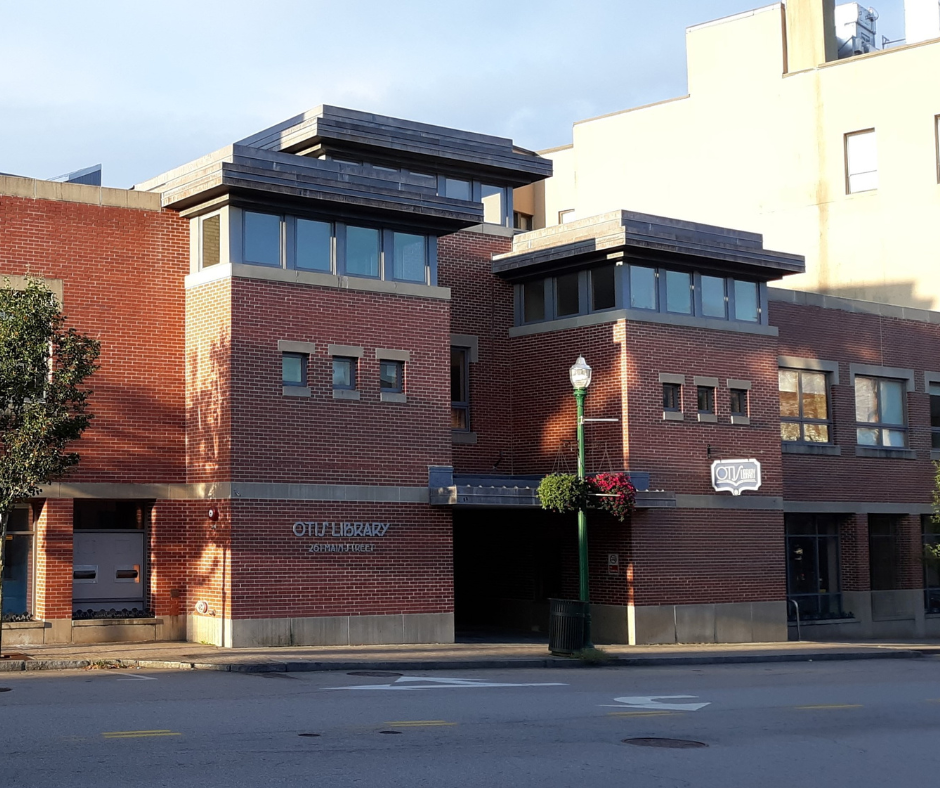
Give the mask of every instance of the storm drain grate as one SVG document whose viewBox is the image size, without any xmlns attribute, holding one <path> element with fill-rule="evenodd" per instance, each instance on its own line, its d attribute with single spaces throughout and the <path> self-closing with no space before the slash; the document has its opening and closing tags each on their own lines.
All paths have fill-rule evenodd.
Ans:
<svg viewBox="0 0 940 788">
<path fill-rule="evenodd" d="M 402 733 L 401 731 L 393 730 L 383 730 L 379 732 L 382 734 L 386 734 L 397 735 Z"/>
<path fill-rule="evenodd" d="M 312 733 L 308 732 L 306 733 L 299 733 L 298 736 L 303 737 L 309 737 L 313 738 L 322 736 L 318 733 Z"/>
<path fill-rule="evenodd" d="M 623 742 L 634 746 L 655 747 L 661 748 L 684 749 L 704 748 L 710 746 L 705 743 L 697 741 L 656 737 L 625 738 Z"/>
<path fill-rule="evenodd" d="M 403 674 L 398 672 L 378 671 L 353 671 L 346 674 L 350 676 L 364 677 L 395 678 L 403 676 Z"/>
<path fill-rule="evenodd" d="M 7 687 L 0 687 L 0 692 L 7 692 L 11 691 L 11 688 Z"/>
</svg>

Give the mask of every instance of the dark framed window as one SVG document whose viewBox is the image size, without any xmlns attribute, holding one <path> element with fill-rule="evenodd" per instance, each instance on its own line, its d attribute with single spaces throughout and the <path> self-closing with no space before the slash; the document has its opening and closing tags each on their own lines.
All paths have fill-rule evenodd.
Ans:
<svg viewBox="0 0 940 788">
<path fill-rule="evenodd" d="M 577 271 L 561 275 L 555 278 L 555 317 L 562 317 L 576 315 L 580 313 L 580 300 L 579 285 L 580 277 Z"/>
<path fill-rule="evenodd" d="M 484 210 L 484 223 L 503 225 L 506 223 L 507 193 L 505 187 L 494 186 L 485 184 L 481 184 L 481 200 Z"/>
<path fill-rule="evenodd" d="M 681 412 L 682 408 L 681 403 L 681 385 L 673 383 L 662 383 L 663 407 L 664 411 Z"/>
<path fill-rule="evenodd" d="M 335 390 L 355 390 L 357 387 L 357 376 L 358 358 L 335 356 L 332 360 L 332 388 Z"/>
<path fill-rule="evenodd" d="M 380 275 L 379 261 L 380 257 L 380 233 L 378 229 L 352 226 L 346 226 L 345 256 L 344 267 L 346 275 L 376 278 Z"/>
<path fill-rule="evenodd" d="M 720 277 L 701 275 L 700 282 L 702 315 L 706 317 L 713 317 L 723 319 L 727 317 L 726 279 Z"/>
<path fill-rule="evenodd" d="M 657 289 L 657 270 L 652 268 L 637 266 L 630 266 L 629 272 L 630 290 L 630 307 L 636 309 L 657 310 L 658 306 Z"/>
<path fill-rule="evenodd" d="M 331 223 L 297 218 L 295 230 L 295 252 L 294 267 L 301 270 L 329 272 L 333 270 L 332 257 L 332 244 L 333 228 Z"/>
<path fill-rule="evenodd" d="M 450 178 L 444 178 L 444 196 L 448 198 L 470 201 L 472 198 L 472 191 L 471 182 L 463 180 Z"/>
<path fill-rule="evenodd" d="M 931 559 L 924 561 L 925 608 L 928 613 L 940 614 L 940 563 Z M 924 548 L 940 545 L 940 523 L 935 522 L 932 515 L 922 515 L 922 537 Z"/>
<path fill-rule="evenodd" d="M 778 371 L 781 424 L 781 439 L 786 442 L 831 443 L 831 419 L 828 396 L 828 380 L 825 372 L 782 369 Z"/>
<path fill-rule="evenodd" d="M 692 300 L 691 275 L 685 272 L 665 271 L 665 289 L 666 311 L 681 314 L 692 314 Z"/>
<path fill-rule="evenodd" d="M 801 620 L 839 617 L 843 616 L 839 560 L 840 551 L 838 522 L 833 516 L 805 514 L 785 514 L 787 569 L 787 600 L 797 603 Z M 788 616 L 791 620 L 796 618 L 796 608 L 788 603 Z"/>
<path fill-rule="evenodd" d="M 31 508 L 19 506 L 10 511 L 7 529 L 5 560 L 2 576 L 3 602 L 2 615 L 28 616 L 33 613 L 35 578 L 34 531 Z"/>
<path fill-rule="evenodd" d="M 759 288 L 756 282 L 733 280 L 734 290 L 734 319 L 739 321 L 756 322 L 760 321 Z"/>
<path fill-rule="evenodd" d="M 597 311 L 615 308 L 616 303 L 616 293 L 615 282 L 616 278 L 615 265 L 612 264 L 591 269 L 590 273 L 591 293 L 591 311 Z"/>
<path fill-rule="evenodd" d="M 931 442 L 932 449 L 940 449 L 940 383 L 930 383 L 928 387 L 930 410 Z"/>
<path fill-rule="evenodd" d="M 282 217 L 278 215 L 261 213 L 250 211 L 245 211 L 243 217 L 243 255 L 246 263 L 270 266 L 281 266 L 281 229 Z"/>
<path fill-rule="evenodd" d="M 379 362 L 380 372 L 380 391 L 386 393 L 402 393 L 404 380 L 404 362 L 395 360 L 382 360 Z"/>
<path fill-rule="evenodd" d="M 729 408 L 732 416 L 748 416 L 748 390 L 744 389 L 737 389 L 733 388 L 729 390 Z"/>
<path fill-rule="evenodd" d="M 546 280 L 542 279 L 538 279 L 524 283 L 521 288 L 523 300 L 523 323 L 539 322 L 545 319 L 545 288 Z"/>
<path fill-rule="evenodd" d="M 697 402 L 698 412 L 702 414 L 715 414 L 715 388 L 710 386 L 697 386 Z"/>
<path fill-rule="evenodd" d="M 393 269 L 392 274 L 394 279 L 424 283 L 427 279 L 427 241 L 426 236 L 395 232 L 393 236 Z"/>
<path fill-rule="evenodd" d="M 533 228 L 533 216 L 517 211 L 513 211 L 513 228 L 525 232 L 531 231 Z"/>
<path fill-rule="evenodd" d="M 217 214 L 202 219 L 200 223 L 201 231 L 201 267 L 206 268 L 220 263 L 221 217 Z"/>
<path fill-rule="evenodd" d="M 303 387 L 307 386 L 307 374 L 308 358 L 307 354 L 299 353 L 282 353 L 282 386 L 290 386 Z"/>
<path fill-rule="evenodd" d="M 463 347 L 451 347 L 451 426 L 454 431 L 470 431 L 469 406 L 469 367 L 470 349 Z"/>
<path fill-rule="evenodd" d="M 892 447 L 905 447 L 907 442 L 907 431 L 905 415 L 905 381 L 883 378 L 855 377 L 856 416 L 857 426 L 857 443 L 861 445 Z"/>
<path fill-rule="evenodd" d="M 895 590 L 899 589 L 900 571 L 900 517 L 896 515 L 882 515 L 870 514 L 868 517 L 870 585 L 871 590 Z"/>
</svg>

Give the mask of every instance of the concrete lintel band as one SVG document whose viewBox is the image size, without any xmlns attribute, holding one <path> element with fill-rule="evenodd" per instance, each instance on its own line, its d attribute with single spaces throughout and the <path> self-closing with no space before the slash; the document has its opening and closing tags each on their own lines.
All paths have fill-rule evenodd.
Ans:
<svg viewBox="0 0 940 788">
<path fill-rule="evenodd" d="M 705 376 L 693 376 L 693 385 L 698 386 L 716 388 L 719 386 L 719 380 L 717 377 Z"/>
<path fill-rule="evenodd" d="M 676 494 L 676 507 L 688 509 L 708 509 L 783 510 L 783 498 L 774 496 L 750 496 L 746 495 L 736 496 L 685 494 Z"/>
<path fill-rule="evenodd" d="M 934 372 L 924 372 L 925 386 L 925 392 L 929 393 L 929 389 L 932 384 L 936 384 L 940 383 L 940 373 Z"/>
<path fill-rule="evenodd" d="M 393 361 L 410 362 L 411 358 L 411 354 L 409 350 L 383 349 L 376 349 L 375 353 L 376 359 Z"/>
<path fill-rule="evenodd" d="M 314 354 L 316 350 L 316 343 L 285 340 L 278 340 L 278 351 L 282 352 L 308 354 Z"/>
<path fill-rule="evenodd" d="M 893 305 L 800 291 L 796 291 L 772 287 L 768 287 L 768 300 L 793 304 L 889 317 L 919 322 L 940 324 L 940 312 L 909 307 L 902 307 Z"/>
<path fill-rule="evenodd" d="M 110 499 L 199 500 L 238 499 L 421 503 L 428 503 L 428 488 L 422 487 L 367 485 L 336 485 L 230 482 L 211 484 L 123 484 L 93 483 L 75 484 L 55 483 L 44 486 L 38 497 L 56 499 L 83 498 Z"/>
<path fill-rule="evenodd" d="M 685 385 L 685 376 L 681 374 L 669 373 L 659 373 L 659 382 L 678 385 Z"/>
<path fill-rule="evenodd" d="M 891 503 L 850 501 L 846 502 L 832 501 L 784 501 L 783 511 L 787 513 L 844 514 L 903 514 L 920 515 L 933 513 L 932 505 L 927 503 Z"/>
<path fill-rule="evenodd" d="M 328 354 L 331 356 L 348 357 L 361 358 L 364 354 L 364 348 L 357 346 L 351 346 L 335 344 L 328 344 Z"/>
<path fill-rule="evenodd" d="M 784 368 L 827 372 L 830 377 L 830 382 L 834 385 L 840 385 L 839 372 L 839 363 L 835 361 L 827 361 L 819 359 L 790 356 L 778 356 L 778 366 Z"/>
<path fill-rule="evenodd" d="M 915 391 L 914 376 L 914 369 L 888 367 L 875 365 L 861 364 L 853 363 L 849 365 L 850 371 L 850 385 L 854 385 L 856 376 L 868 376 L 886 378 L 901 379 L 906 381 L 906 389 L 909 393 Z"/>
<path fill-rule="evenodd" d="M 727 381 L 727 387 L 730 389 L 751 390 L 752 385 L 751 381 L 747 380 L 729 378 Z"/>
</svg>

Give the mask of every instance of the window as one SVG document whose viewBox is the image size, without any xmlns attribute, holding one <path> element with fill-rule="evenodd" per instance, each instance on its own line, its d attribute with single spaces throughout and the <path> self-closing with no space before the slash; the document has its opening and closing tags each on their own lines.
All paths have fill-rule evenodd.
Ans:
<svg viewBox="0 0 940 788">
<path fill-rule="evenodd" d="M 244 211 L 244 262 L 262 265 L 275 266 L 281 266 L 281 216 L 275 215 Z"/>
<path fill-rule="evenodd" d="M 379 277 L 379 249 L 380 235 L 378 230 L 370 228 L 347 226 L 346 231 L 345 266 L 345 273 L 349 275 L 375 278 Z"/>
<path fill-rule="evenodd" d="M 426 238 L 422 236 L 395 232 L 393 236 L 393 277 L 397 279 L 424 283 L 427 279 Z"/>
<path fill-rule="evenodd" d="M 732 388 L 729 391 L 729 408 L 731 416 L 748 416 L 748 390 Z"/>
<path fill-rule="evenodd" d="M 848 194 L 878 189 L 877 147 L 875 129 L 845 135 L 846 179 L 846 186 Z"/>
<path fill-rule="evenodd" d="M 838 522 L 832 516 L 785 514 L 785 523 L 787 563 L 787 597 L 798 605 L 801 620 L 842 617 L 842 597 L 840 589 Z M 795 620 L 795 608 L 788 604 L 788 617 Z"/>
<path fill-rule="evenodd" d="M 670 412 L 681 412 L 681 385 L 672 383 L 662 383 L 663 399 L 663 410 Z"/>
<path fill-rule="evenodd" d="M 403 393 L 404 368 L 404 362 L 395 360 L 382 360 L 379 362 L 380 370 L 380 390 L 384 393 Z"/>
<path fill-rule="evenodd" d="M 735 319 L 741 321 L 758 322 L 760 317 L 758 295 L 758 285 L 754 282 L 734 280 L 735 312 Z"/>
<path fill-rule="evenodd" d="M 346 357 L 334 356 L 332 362 L 332 386 L 334 390 L 354 391 L 357 386 L 357 367 L 358 359 L 351 357 Z"/>
<path fill-rule="evenodd" d="M 218 264 L 220 260 L 221 217 L 217 214 L 201 220 L 201 264 L 202 268 L 206 268 Z"/>
<path fill-rule="evenodd" d="M 826 374 L 822 372 L 782 369 L 778 371 L 781 424 L 781 440 L 789 442 L 820 443 L 829 443 L 831 439 L 830 432 L 831 421 L 828 403 L 828 383 Z"/>
<path fill-rule="evenodd" d="M 545 279 L 533 280 L 522 285 L 523 301 L 523 319 L 525 323 L 536 322 L 541 321 L 545 319 Z"/>
<path fill-rule="evenodd" d="M 653 310 L 657 310 L 657 274 L 656 269 L 636 266 L 630 266 L 630 308 Z"/>
<path fill-rule="evenodd" d="M 574 209 L 567 209 L 558 211 L 558 224 L 565 224 L 575 220 L 575 213 Z"/>
<path fill-rule="evenodd" d="M 896 515 L 879 515 L 871 514 L 868 516 L 869 538 L 870 587 L 872 591 L 882 590 L 899 590 L 899 535 L 900 517 Z"/>
<path fill-rule="evenodd" d="M 513 211 L 513 228 L 525 232 L 531 231 L 533 228 L 533 216 L 517 211 Z"/>
<path fill-rule="evenodd" d="M 560 275 L 555 280 L 556 301 L 555 308 L 556 317 L 562 317 L 576 315 L 580 312 L 579 285 L 579 276 L 577 272 Z"/>
<path fill-rule="evenodd" d="M 615 279 L 615 265 L 608 265 L 592 269 L 590 273 L 591 283 L 591 310 L 596 311 L 614 308 L 616 304 Z"/>
<path fill-rule="evenodd" d="M 940 449 L 940 383 L 930 383 L 928 387 L 928 391 L 930 399 L 931 449 Z"/>
<path fill-rule="evenodd" d="M 666 312 L 685 314 L 692 314 L 692 302 L 691 275 L 683 272 L 665 271 L 666 301 Z"/>
<path fill-rule="evenodd" d="M 855 389 L 857 432 L 857 443 L 861 445 L 892 447 L 904 447 L 906 443 L 906 430 L 904 414 L 904 381 L 856 376 L 855 381 Z"/>
<path fill-rule="evenodd" d="M 927 613 L 940 614 L 940 564 L 933 561 L 925 561 L 924 568 L 925 606 Z M 933 515 L 922 515 L 922 537 L 924 547 L 940 545 L 940 523 L 933 522 Z"/>
<path fill-rule="evenodd" d="M 282 386 L 307 387 L 307 371 L 308 355 L 300 353 L 282 353 Z"/>
<path fill-rule="evenodd" d="M 715 317 L 723 319 L 727 317 L 725 282 L 725 278 L 701 275 L 701 291 L 702 315 L 708 317 Z"/>
<path fill-rule="evenodd" d="M 3 605 L 2 615 L 20 616 L 27 617 L 33 613 L 33 596 L 35 580 L 34 551 L 34 533 L 30 507 L 16 507 L 10 513 L 7 529 L 5 561 L 2 574 Z"/>
<path fill-rule="evenodd" d="M 501 225 L 505 224 L 506 204 L 506 188 L 483 184 L 481 186 L 481 199 L 484 209 L 484 223 L 488 223 Z"/>
<path fill-rule="evenodd" d="M 454 431 L 470 431 L 469 410 L 469 365 L 470 349 L 462 347 L 451 347 L 451 426 Z"/>
<path fill-rule="evenodd" d="M 940 115 L 935 116 L 935 134 L 937 157 L 937 175 L 938 183 L 940 183 Z"/>
<path fill-rule="evenodd" d="M 444 196 L 448 198 L 470 201 L 472 198 L 472 193 L 471 182 L 463 180 L 448 178 L 444 178 Z"/>
<path fill-rule="evenodd" d="M 697 398 L 698 412 L 701 414 L 715 414 L 715 404 L 714 400 L 715 392 L 715 388 L 710 386 L 700 386 L 697 386 Z"/>
<path fill-rule="evenodd" d="M 323 271 L 328 272 L 332 271 L 332 241 L 333 229 L 330 223 L 297 218 L 296 222 L 295 239 L 295 254 L 294 267 L 301 270 Z"/>
</svg>

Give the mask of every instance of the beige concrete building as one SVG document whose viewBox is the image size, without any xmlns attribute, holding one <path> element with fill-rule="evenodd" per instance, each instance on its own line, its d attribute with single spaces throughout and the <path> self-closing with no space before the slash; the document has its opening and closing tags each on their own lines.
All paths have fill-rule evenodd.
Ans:
<svg viewBox="0 0 940 788">
<path fill-rule="evenodd" d="M 807 271 L 780 283 L 782 287 L 925 309 L 940 309 L 939 247 L 936 236 L 940 210 L 940 37 L 940 4 L 935 0 L 907 0 L 907 42 L 888 46 L 864 26 L 874 18 L 861 6 L 834 8 L 834 0 L 791 0 L 687 29 L 688 95 L 575 123 L 572 144 L 542 153 L 554 161 L 554 177 L 516 192 L 516 212 L 531 213 L 535 229 L 622 208 L 763 233 L 766 246 L 806 254 Z"/>
</svg>

